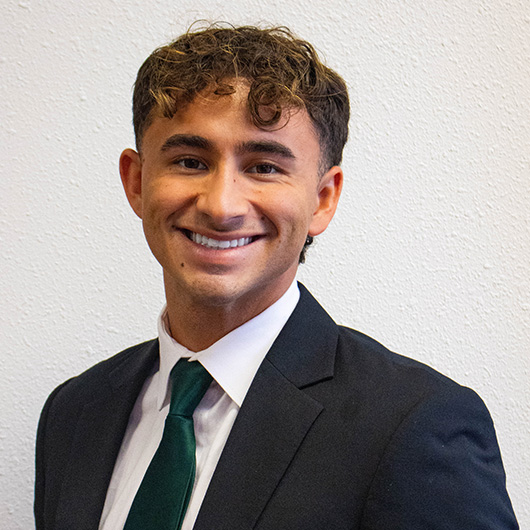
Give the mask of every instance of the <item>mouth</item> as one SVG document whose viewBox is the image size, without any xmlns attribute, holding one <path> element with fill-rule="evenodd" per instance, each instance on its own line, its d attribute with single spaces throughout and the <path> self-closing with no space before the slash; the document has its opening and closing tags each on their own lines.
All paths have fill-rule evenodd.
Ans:
<svg viewBox="0 0 530 530">
<path fill-rule="evenodd" d="M 188 239 L 202 246 L 212 249 L 223 250 L 247 246 L 258 238 L 257 236 L 240 238 L 228 240 L 217 240 L 186 229 L 182 230 Z"/>
</svg>

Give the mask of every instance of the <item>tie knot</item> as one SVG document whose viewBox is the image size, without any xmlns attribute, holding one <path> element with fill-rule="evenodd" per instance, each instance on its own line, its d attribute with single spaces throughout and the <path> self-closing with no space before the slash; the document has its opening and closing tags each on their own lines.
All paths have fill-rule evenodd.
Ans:
<svg viewBox="0 0 530 530">
<path fill-rule="evenodd" d="M 169 414 L 191 417 L 195 409 L 204 395 L 212 380 L 211 376 L 199 362 L 195 361 L 190 362 L 186 359 L 180 359 L 171 371 L 172 389 L 170 409 Z"/>
</svg>

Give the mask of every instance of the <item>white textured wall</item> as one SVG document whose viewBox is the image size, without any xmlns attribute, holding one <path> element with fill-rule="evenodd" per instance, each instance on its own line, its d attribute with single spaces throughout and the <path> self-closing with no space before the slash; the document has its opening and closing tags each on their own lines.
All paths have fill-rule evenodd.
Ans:
<svg viewBox="0 0 530 530">
<path fill-rule="evenodd" d="M 163 299 L 159 269 L 146 248 L 138 221 L 129 209 L 120 187 L 116 163 L 121 149 L 132 144 L 130 93 L 136 70 L 151 50 L 181 32 L 196 18 L 285 24 L 312 41 L 350 85 L 352 104 L 351 138 L 344 161 L 346 184 L 340 212 L 328 232 L 318 241 L 300 275 L 337 320 L 368 333 L 395 350 L 421 360 L 480 392 L 494 417 L 508 475 L 508 487 L 522 528 L 530 528 L 529 490 L 530 404 L 530 278 L 530 3 L 526 0 L 400 0 L 318 1 L 104 0 L 85 2 L 74 0 L 3 0 L 0 71 L 2 205 L 1 232 L 2 351 L 0 514 L 2 529 L 32 528 L 33 443 L 38 416 L 45 397 L 59 382 L 124 347 L 155 335 L 155 320 Z"/>
</svg>

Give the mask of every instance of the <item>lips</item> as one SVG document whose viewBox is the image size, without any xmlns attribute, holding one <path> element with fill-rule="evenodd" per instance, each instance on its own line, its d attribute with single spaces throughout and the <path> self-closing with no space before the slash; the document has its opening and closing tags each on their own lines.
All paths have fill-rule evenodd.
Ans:
<svg viewBox="0 0 530 530">
<path fill-rule="evenodd" d="M 189 230 L 184 230 L 185 235 L 192 241 L 200 245 L 213 249 L 222 250 L 241 247 L 245 246 L 253 242 L 257 238 L 253 237 L 245 237 L 229 240 L 219 240 L 211 238 Z"/>
</svg>

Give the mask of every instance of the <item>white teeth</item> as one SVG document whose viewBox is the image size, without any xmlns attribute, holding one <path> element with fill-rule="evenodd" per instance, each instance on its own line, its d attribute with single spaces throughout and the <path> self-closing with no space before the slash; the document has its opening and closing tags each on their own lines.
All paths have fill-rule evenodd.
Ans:
<svg viewBox="0 0 530 530">
<path fill-rule="evenodd" d="M 194 242 L 206 247 L 216 249 L 224 249 L 240 247 L 248 245 L 252 241 L 252 237 L 247 237 L 231 240 L 216 240 L 191 231 L 189 231 L 190 239 Z"/>
</svg>

